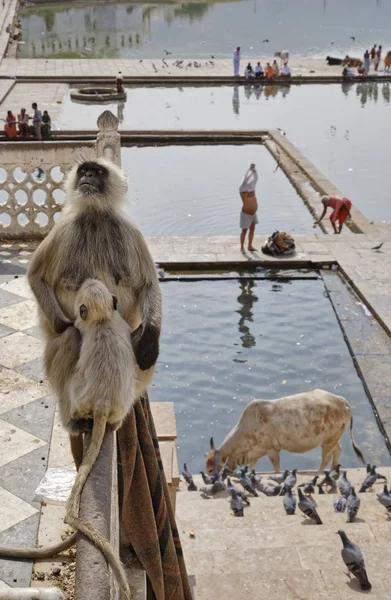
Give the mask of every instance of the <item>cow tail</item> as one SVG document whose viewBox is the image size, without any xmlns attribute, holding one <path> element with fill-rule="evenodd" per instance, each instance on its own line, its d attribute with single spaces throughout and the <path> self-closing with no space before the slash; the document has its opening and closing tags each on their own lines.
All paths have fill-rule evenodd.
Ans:
<svg viewBox="0 0 391 600">
<path fill-rule="evenodd" d="M 357 444 L 355 442 L 353 436 L 353 416 L 352 414 L 350 421 L 350 437 L 352 445 L 353 448 L 357 456 L 364 466 L 366 464 L 365 461 L 363 454 L 361 450 Z"/>
</svg>

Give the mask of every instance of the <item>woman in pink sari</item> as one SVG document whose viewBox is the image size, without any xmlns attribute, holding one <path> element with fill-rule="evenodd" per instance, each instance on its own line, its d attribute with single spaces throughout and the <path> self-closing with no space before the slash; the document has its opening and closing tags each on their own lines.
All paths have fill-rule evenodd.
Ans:
<svg viewBox="0 0 391 600">
<path fill-rule="evenodd" d="M 348 217 L 351 218 L 350 211 L 352 205 L 351 201 L 346 198 L 342 198 L 337 196 L 323 196 L 321 200 L 323 204 L 323 212 L 321 216 L 318 221 L 315 221 L 315 224 L 319 224 L 324 217 L 329 207 L 333 209 L 333 211 L 330 216 L 330 220 L 335 234 L 340 234 L 344 223 Z M 336 224 L 337 220 L 339 224 L 338 231 Z"/>
</svg>

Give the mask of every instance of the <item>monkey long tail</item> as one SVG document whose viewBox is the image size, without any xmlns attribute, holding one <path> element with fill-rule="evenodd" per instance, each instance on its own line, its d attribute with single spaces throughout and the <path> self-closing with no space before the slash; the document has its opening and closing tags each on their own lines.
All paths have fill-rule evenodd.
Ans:
<svg viewBox="0 0 391 600">
<path fill-rule="evenodd" d="M 70 524 L 84 534 L 87 538 L 91 540 L 94 544 L 102 553 L 112 569 L 120 587 L 120 596 L 121 600 L 131 600 L 131 594 L 124 568 L 119 558 L 116 554 L 108 540 L 103 536 L 89 523 L 79 518 L 72 518 Z"/>
<path fill-rule="evenodd" d="M 77 518 L 79 514 L 80 502 L 81 494 L 87 479 L 95 463 L 100 451 L 105 433 L 107 418 L 105 415 L 101 415 L 94 418 L 90 445 L 87 450 L 82 463 L 77 471 L 77 475 L 66 506 L 66 520 L 73 517 Z"/>
<path fill-rule="evenodd" d="M 120 587 L 120 594 L 121 600 L 131 600 L 131 594 L 124 568 L 119 558 L 116 554 L 109 541 L 92 525 L 79 517 L 80 500 L 82 490 L 99 454 L 105 433 L 107 421 L 107 415 L 97 415 L 94 420 L 90 444 L 80 467 L 66 507 L 66 520 L 69 525 L 82 532 L 103 554 L 112 569 Z"/>
<path fill-rule="evenodd" d="M 41 548 L 11 547 L 0 547 L 0 557 L 16 558 L 39 559 L 52 558 L 67 550 L 76 544 L 78 536 L 78 532 L 77 531 L 65 540 L 57 544 Z"/>
</svg>

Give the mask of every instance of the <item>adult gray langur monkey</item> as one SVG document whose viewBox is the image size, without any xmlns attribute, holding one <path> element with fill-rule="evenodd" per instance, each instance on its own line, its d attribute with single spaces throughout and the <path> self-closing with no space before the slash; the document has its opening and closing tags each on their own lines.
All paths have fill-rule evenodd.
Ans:
<svg viewBox="0 0 391 600">
<path fill-rule="evenodd" d="M 54 227 L 33 255 L 28 272 L 28 279 L 39 306 L 40 323 L 45 339 L 45 368 L 47 376 L 58 398 L 63 423 L 70 433 L 72 453 L 77 467 L 81 464 L 83 455 L 83 432 L 91 427 L 91 419 L 70 419 L 70 402 L 66 384 L 78 360 L 80 348 L 80 332 L 74 327 L 76 294 L 84 281 L 91 278 L 100 280 L 117 299 L 118 312 L 131 328 L 135 355 L 138 367 L 136 397 L 141 395 L 149 385 L 159 353 L 159 341 L 161 326 L 161 294 L 155 266 L 144 239 L 137 227 L 129 220 L 124 211 L 127 184 L 124 172 L 111 162 L 101 158 L 75 165 L 65 180 L 65 204 L 62 218 Z"/>
</svg>

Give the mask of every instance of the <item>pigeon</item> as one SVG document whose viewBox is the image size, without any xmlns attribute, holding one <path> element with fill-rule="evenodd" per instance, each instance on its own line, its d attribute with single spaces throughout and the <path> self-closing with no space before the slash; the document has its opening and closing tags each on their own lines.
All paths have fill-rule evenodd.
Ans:
<svg viewBox="0 0 391 600">
<path fill-rule="evenodd" d="M 269 43 L 269 39 L 265 39 L 261 41 L 263 42 L 261 43 Z"/>
<path fill-rule="evenodd" d="M 391 495 L 389 491 L 387 489 L 387 484 L 384 484 L 384 487 L 382 492 L 377 494 L 378 501 L 386 508 L 387 512 L 391 513 Z"/>
<path fill-rule="evenodd" d="M 314 493 L 315 491 L 315 486 L 319 477 L 316 474 L 310 481 L 302 483 L 297 487 L 303 487 L 303 490 L 305 494 L 309 495 Z"/>
<path fill-rule="evenodd" d="M 250 506 L 250 503 L 247 497 L 244 493 L 244 492 L 240 490 L 234 485 L 229 477 L 227 479 L 227 489 L 230 494 L 233 489 L 239 497 L 240 496 L 243 502 L 245 502 L 247 506 Z"/>
<path fill-rule="evenodd" d="M 213 485 L 215 492 L 213 493 L 222 492 L 226 490 L 226 487 L 225 483 L 219 480 L 217 481 L 215 481 Z"/>
<path fill-rule="evenodd" d="M 350 482 L 347 478 L 347 471 L 344 471 L 342 475 L 339 480 L 338 487 L 341 494 L 343 496 L 347 498 L 351 493 L 352 488 L 352 484 Z"/>
<path fill-rule="evenodd" d="M 373 468 L 376 474 L 377 478 L 377 480 L 382 480 L 387 481 L 387 477 L 383 475 L 376 472 L 376 465 L 374 465 Z"/>
<path fill-rule="evenodd" d="M 250 473 L 251 474 L 247 474 L 247 478 L 248 478 L 255 489 L 260 490 L 263 486 L 262 481 L 262 477 L 258 475 L 256 475 L 255 470 L 254 468 Z"/>
<path fill-rule="evenodd" d="M 222 469 L 219 474 L 221 481 L 223 481 L 224 482 L 227 478 L 230 470 L 228 466 L 224 465 Z"/>
<path fill-rule="evenodd" d="M 330 472 L 327 470 L 324 471 L 325 475 L 324 479 L 320 482 L 321 487 L 322 486 L 327 485 L 325 486 L 329 487 L 329 492 L 334 492 L 336 489 L 336 484 L 335 480 L 330 477 Z"/>
<path fill-rule="evenodd" d="M 168 55 L 172 55 L 172 52 L 168 51 L 165 49 L 162 50 L 164 51 L 166 56 Z"/>
<path fill-rule="evenodd" d="M 202 471 L 200 471 L 200 473 L 202 477 L 203 481 L 205 485 L 210 485 L 214 483 L 214 478 L 207 475 Z"/>
<path fill-rule="evenodd" d="M 238 517 L 242 517 L 244 516 L 244 512 L 242 499 L 237 493 L 234 488 L 230 490 L 231 498 L 230 505 L 233 512 L 234 516 Z"/>
<path fill-rule="evenodd" d="M 325 494 L 325 493 L 321 485 L 319 484 L 317 484 L 318 489 L 319 493 L 319 495 L 324 494 Z"/>
<path fill-rule="evenodd" d="M 355 36 L 350 36 L 349 40 L 350 39 L 353 41 L 355 41 Z"/>
<path fill-rule="evenodd" d="M 313 501 L 309 498 L 305 496 L 300 488 L 298 488 L 299 499 L 298 506 L 301 511 L 308 517 L 316 522 L 316 524 L 323 524 L 317 512 L 316 507 Z"/>
<path fill-rule="evenodd" d="M 240 483 L 245 490 L 246 491 L 250 494 L 256 497 L 258 497 L 259 496 L 256 490 L 250 481 L 246 476 L 242 476 L 240 479 Z"/>
<path fill-rule="evenodd" d="M 382 249 L 383 243 L 382 241 L 380 244 L 376 246 L 371 248 L 371 249 L 376 251 L 380 251 L 381 247 Z"/>
<path fill-rule="evenodd" d="M 338 481 L 338 480 L 340 476 L 340 469 L 341 465 L 339 464 L 337 464 L 336 468 L 330 472 L 330 478 L 334 481 Z"/>
<path fill-rule="evenodd" d="M 369 591 L 372 587 L 368 579 L 366 571 L 365 564 L 362 553 L 358 545 L 350 541 L 346 534 L 342 529 L 337 532 L 341 538 L 343 544 L 343 548 L 341 552 L 342 558 L 349 571 L 358 579 L 362 590 Z"/>
<path fill-rule="evenodd" d="M 293 515 L 295 514 L 296 506 L 296 498 L 291 489 L 288 489 L 283 498 L 283 504 L 285 511 L 287 515 Z"/>
<path fill-rule="evenodd" d="M 249 470 L 249 466 L 247 465 L 238 465 L 234 471 L 233 472 L 233 476 L 237 477 L 239 480 L 241 477 L 245 477 L 246 475 Z"/>
<path fill-rule="evenodd" d="M 292 473 L 287 476 L 284 482 L 283 488 L 282 489 L 282 493 L 286 493 L 284 492 L 289 488 L 293 489 L 292 488 L 296 485 L 297 479 L 296 475 L 297 471 L 297 469 L 293 469 Z"/>
<path fill-rule="evenodd" d="M 188 485 L 188 491 L 197 491 L 197 487 L 194 482 L 192 474 L 188 471 L 186 462 L 185 464 L 184 462 L 184 470 L 182 471 L 182 475 Z"/>
<path fill-rule="evenodd" d="M 267 496 L 271 497 L 280 495 L 281 493 L 281 486 L 279 485 L 275 486 L 264 486 L 261 491 Z"/>
<path fill-rule="evenodd" d="M 372 488 L 373 484 L 377 481 L 376 465 L 372 465 L 371 469 L 369 473 L 368 472 L 363 483 L 359 490 L 359 493 L 362 493 Z"/>
<path fill-rule="evenodd" d="M 211 485 L 207 485 L 201 488 L 200 489 L 200 490 L 204 495 L 209 496 L 213 496 L 219 492 L 226 490 L 226 486 L 220 482 L 217 482 Z M 222 484 L 223 488 L 220 487 Z"/>
<path fill-rule="evenodd" d="M 286 469 L 283 474 L 271 475 L 273 476 L 268 477 L 268 479 L 269 479 L 278 483 L 278 484 L 282 484 L 285 480 L 289 473 L 289 471 L 290 470 Z"/>
<path fill-rule="evenodd" d="M 360 499 L 356 494 L 354 486 L 353 485 L 351 493 L 347 499 L 346 507 L 347 511 L 347 522 L 350 523 L 354 522 L 355 519 L 357 515 L 360 505 Z"/>
<path fill-rule="evenodd" d="M 345 512 L 347 504 L 347 499 L 343 496 L 335 499 L 333 502 L 334 511 L 337 512 L 341 512 L 339 513 Z"/>
<path fill-rule="evenodd" d="M 368 473 L 370 472 L 372 467 L 371 466 L 369 463 L 367 463 L 366 468 L 366 472 Z"/>
</svg>

